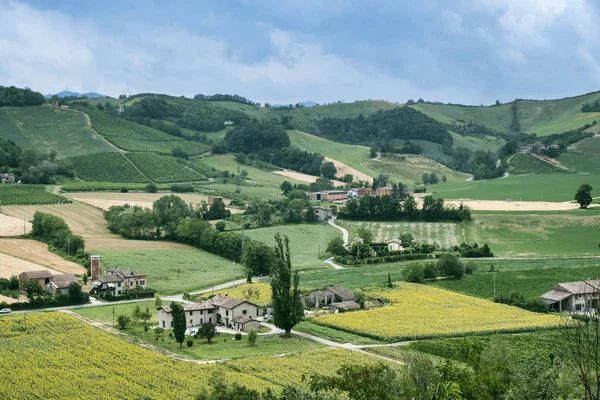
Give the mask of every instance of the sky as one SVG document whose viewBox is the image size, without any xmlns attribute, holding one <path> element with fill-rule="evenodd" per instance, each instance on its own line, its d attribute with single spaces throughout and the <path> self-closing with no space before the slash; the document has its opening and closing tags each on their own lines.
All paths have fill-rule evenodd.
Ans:
<svg viewBox="0 0 600 400">
<path fill-rule="evenodd" d="M 24 1 L 0 0 L 0 85 L 26 86 L 46 94 L 68 89 L 79 92 L 93 91 L 113 96 L 152 92 L 188 96 L 217 93 L 238 94 L 257 102 L 283 104 L 312 100 L 321 103 L 374 99 L 402 102 L 411 99 L 480 105 L 511 101 L 516 98 L 547 99 L 578 95 L 600 89 L 600 3 L 596 0 L 294 0 L 235 0 L 209 1 L 127 0 L 123 1 L 37 0 Z"/>
</svg>

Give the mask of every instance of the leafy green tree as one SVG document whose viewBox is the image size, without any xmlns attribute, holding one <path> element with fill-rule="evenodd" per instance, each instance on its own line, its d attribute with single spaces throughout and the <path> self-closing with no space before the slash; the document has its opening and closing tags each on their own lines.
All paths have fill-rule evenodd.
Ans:
<svg viewBox="0 0 600 400">
<path fill-rule="evenodd" d="M 166 238 L 174 238 L 176 237 L 175 233 L 180 220 L 193 216 L 193 212 L 189 204 L 179 197 L 175 195 L 167 195 L 169 196 L 164 196 L 157 200 L 153 204 L 153 210 L 157 215 L 159 223 L 159 228 L 163 233 Z"/>
<path fill-rule="evenodd" d="M 591 193 L 592 191 L 592 187 L 588 184 L 582 184 L 578 189 L 575 196 L 575 200 L 579 203 L 580 207 L 580 208 L 585 209 L 590 205 L 592 201 L 592 197 Z"/>
<path fill-rule="evenodd" d="M 144 324 L 148 322 L 152 317 L 152 314 L 148 307 L 146 307 L 146 309 L 144 311 L 140 312 L 139 317 L 144 323 Z"/>
<path fill-rule="evenodd" d="M 335 256 L 345 256 L 347 253 L 346 248 L 345 250 L 344 242 L 342 237 L 336 236 L 329 241 L 326 250 L 329 253 Z"/>
<path fill-rule="evenodd" d="M 351 184 L 353 182 L 354 178 L 352 174 L 345 174 L 343 177 L 343 181 L 346 183 Z"/>
<path fill-rule="evenodd" d="M 304 312 L 300 297 L 299 283 L 300 279 L 299 275 L 297 271 L 292 271 L 291 257 L 289 247 L 289 240 L 287 236 L 281 237 L 278 232 L 275 236 L 276 243 L 275 252 L 276 257 L 271 270 L 272 306 L 273 310 L 274 322 L 277 327 L 285 331 L 286 336 L 289 336 L 293 327 L 302 320 Z"/>
<path fill-rule="evenodd" d="M 309 203 L 303 213 L 304 215 L 304 220 L 307 222 L 314 222 L 318 221 L 317 214 L 316 216 L 315 211 L 311 204 Z"/>
<path fill-rule="evenodd" d="M 411 263 L 402 271 L 403 279 L 408 282 L 417 283 L 421 283 L 425 280 L 424 272 L 424 268 L 421 264 L 415 263 Z"/>
<path fill-rule="evenodd" d="M 129 316 L 124 314 L 120 314 L 117 318 L 117 326 L 122 330 L 126 328 L 126 326 L 130 324 L 131 322 L 131 320 Z"/>
<path fill-rule="evenodd" d="M 155 296 L 155 300 L 154 305 L 156 308 L 160 308 L 162 305 L 162 300 L 158 294 L 159 293 L 155 293 L 154 298 Z"/>
<path fill-rule="evenodd" d="M 463 277 L 465 272 L 464 266 L 458 257 L 452 254 L 448 253 L 444 253 L 438 260 L 436 265 L 437 269 L 441 275 L 447 278 L 454 278 L 458 279 Z"/>
<path fill-rule="evenodd" d="M 280 186 L 280 188 L 285 196 L 286 195 L 293 190 L 293 185 L 288 181 L 284 181 Z"/>
<path fill-rule="evenodd" d="M 33 301 L 34 297 L 40 295 L 43 291 L 43 289 L 37 279 L 27 280 L 23 287 L 25 291 L 30 302 Z"/>
<path fill-rule="evenodd" d="M 145 185 L 145 191 L 151 193 L 157 193 L 158 189 L 157 185 L 153 183 L 152 183 Z"/>
<path fill-rule="evenodd" d="M 208 343 L 211 343 L 212 339 L 217 335 L 216 325 L 210 322 L 206 322 L 201 325 L 198 330 L 198 337 L 202 339 L 207 339 Z"/>
<path fill-rule="evenodd" d="M 228 218 L 232 213 L 228 210 L 227 210 L 223 201 L 221 198 L 215 198 L 210 206 L 208 211 L 202 217 L 207 220 L 212 220 Z"/>
<path fill-rule="evenodd" d="M 186 323 L 186 319 L 185 312 L 182 305 L 174 302 L 172 302 L 170 306 L 173 322 L 173 332 L 177 343 L 179 343 L 182 348 L 182 344 L 185 339 Z"/>
<path fill-rule="evenodd" d="M 371 244 L 373 241 L 373 236 L 372 231 L 366 228 L 362 227 L 357 230 L 357 234 L 362 240 L 363 238 L 363 243 L 367 245 Z"/>
<path fill-rule="evenodd" d="M 254 275 L 261 275 L 265 276 L 269 274 L 276 257 L 273 248 L 262 242 L 258 241 L 250 241 L 245 248 L 244 259 L 243 261 L 246 268 L 254 273 Z"/>
<path fill-rule="evenodd" d="M 219 232 L 223 232 L 224 231 L 226 227 L 226 223 L 224 221 L 220 221 L 215 224 L 215 230 L 216 228 Z"/>
<path fill-rule="evenodd" d="M 255 329 L 251 329 L 248 331 L 247 340 L 247 344 L 252 347 L 253 346 L 255 346 L 257 341 L 258 335 L 256 330 Z"/>
<path fill-rule="evenodd" d="M 84 303 L 89 301 L 88 295 L 83 293 L 82 288 L 80 284 L 76 282 L 72 282 L 67 289 L 67 296 L 71 304 L 79 304 Z"/>
<path fill-rule="evenodd" d="M 421 179 L 422 183 L 426 185 L 430 183 L 430 175 L 426 172 L 425 171 L 422 175 Z"/>
<path fill-rule="evenodd" d="M 446 175 L 442 175 L 442 182 L 445 183 L 447 182 L 447 179 Z"/>
<path fill-rule="evenodd" d="M 334 164 L 333 162 L 323 162 L 320 167 L 320 171 L 322 176 L 330 179 L 334 179 L 336 177 L 337 169 Z"/>
<path fill-rule="evenodd" d="M 389 288 L 393 288 L 393 284 L 391 276 L 391 273 L 388 273 L 387 287 Z"/>
<path fill-rule="evenodd" d="M 139 322 L 141 315 L 142 312 L 139 305 L 136 305 L 134 309 L 131 314 L 131 318 L 133 323 L 136 324 Z"/>
</svg>

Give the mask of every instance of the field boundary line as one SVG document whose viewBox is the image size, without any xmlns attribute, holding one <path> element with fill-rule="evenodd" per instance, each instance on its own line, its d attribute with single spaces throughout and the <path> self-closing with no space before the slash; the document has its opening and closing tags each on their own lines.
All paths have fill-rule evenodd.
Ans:
<svg viewBox="0 0 600 400">
<path fill-rule="evenodd" d="M 83 114 L 84 118 L 86 122 L 86 126 L 89 128 L 92 133 L 92 134 L 96 134 L 100 139 L 120 153 L 124 153 L 125 151 L 117 146 L 102 135 L 96 130 L 92 127 L 91 119 L 87 113 L 74 109 L 69 108 L 64 110 L 72 111 L 74 112 Z"/>
<path fill-rule="evenodd" d="M 127 158 L 126 152 L 121 152 L 122 156 L 141 174 L 152 183 L 157 183 L 143 172 L 128 156 Z"/>
</svg>

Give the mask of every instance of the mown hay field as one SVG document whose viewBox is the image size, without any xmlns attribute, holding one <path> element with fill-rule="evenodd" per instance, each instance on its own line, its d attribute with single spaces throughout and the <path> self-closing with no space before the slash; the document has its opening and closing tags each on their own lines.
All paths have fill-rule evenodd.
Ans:
<svg viewBox="0 0 600 400">
<path fill-rule="evenodd" d="M 174 399 L 190 399 L 209 389 L 213 383 L 220 379 L 228 384 L 237 383 L 261 391 L 271 388 L 277 391 L 283 386 L 300 382 L 303 374 L 319 373 L 332 374 L 344 363 L 356 364 L 372 362 L 376 360 L 361 353 L 338 349 L 318 350 L 296 355 L 280 357 L 259 357 L 221 364 L 201 364 L 176 360 L 128 342 L 67 315 L 59 313 L 39 313 L 35 314 L 4 316 L 0 318 L 0 368 L 7 373 L 0 388 L 0 399 L 56 398 L 98 399 L 133 398 Z"/>
<path fill-rule="evenodd" d="M 370 293 L 371 297 L 383 299 L 391 305 L 369 310 L 316 317 L 315 322 L 338 329 L 382 340 L 392 341 L 497 332 L 515 332 L 558 327 L 561 318 L 553 315 L 533 313 L 522 309 L 467 296 L 423 285 L 403 283 L 392 290 Z"/>
</svg>

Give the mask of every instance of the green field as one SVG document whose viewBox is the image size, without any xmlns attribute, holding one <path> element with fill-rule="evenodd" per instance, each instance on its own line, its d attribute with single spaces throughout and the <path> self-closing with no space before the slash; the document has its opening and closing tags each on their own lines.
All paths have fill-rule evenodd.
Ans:
<svg viewBox="0 0 600 400">
<path fill-rule="evenodd" d="M 579 155 L 569 152 L 560 155 L 557 159 L 561 164 L 569 170 L 574 172 L 587 173 L 593 173 L 595 174 L 600 173 L 600 158 L 588 156 Z"/>
<path fill-rule="evenodd" d="M 584 126 L 600 119 L 600 113 L 581 113 L 581 108 L 584 103 L 600 99 L 600 92 L 556 100 L 518 100 L 518 118 L 523 131 L 529 133 L 535 133 L 540 136 L 563 132 Z M 461 124 L 472 122 L 479 124 L 500 132 L 508 132 L 512 121 L 512 102 L 498 106 L 464 106 L 439 104 L 420 103 L 410 106 L 441 122 L 449 124 Z"/>
<path fill-rule="evenodd" d="M 448 248 L 459 244 L 462 238 L 460 235 L 464 229 L 461 224 L 449 223 L 409 222 L 374 222 L 344 221 L 338 220 L 338 224 L 349 230 L 350 238 L 356 236 L 358 228 L 366 228 L 372 231 L 374 242 L 385 242 L 390 239 L 397 238 L 404 233 L 411 233 L 417 242 L 428 243 L 437 243 L 442 247 Z"/>
<path fill-rule="evenodd" d="M 280 186 L 284 181 L 288 181 L 292 183 L 305 183 L 288 178 L 251 166 L 239 164 L 240 171 L 245 170 L 248 172 L 248 177 L 245 179 L 260 185 L 272 187 L 279 189 Z M 234 157 L 230 155 L 214 155 L 214 156 L 203 158 L 201 163 L 222 171 L 228 171 L 237 175 L 238 171 L 238 164 Z"/>
<path fill-rule="evenodd" d="M 530 154 L 518 153 L 511 157 L 509 164 L 509 172 L 514 175 L 527 174 L 531 173 L 538 174 L 571 172 L 569 171 L 541 160 Z"/>
<path fill-rule="evenodd" d="M 298 224 L 278 226 L 248 230 L 244 233 L 252 239 L 261 241 L 269 245 L 275 245 L 274 235 L 279 232 L 282 236 L 287 235 L 290 241 L 290 250 L 292 257 L 292 263 L 294 268 L 299 270 L 308 269 L 318 269 L 329 268 L 319 257 L 319 250 L 321 257 L 324 257 L 326 248 L 329 241 L 334 237 L 341 236 L 341 232 L 325 223 L 316 223 L 312 224 Z"/>
<path fill-rule="evenodd" d="M 496 137 L 492 136 L 464 136 L 451 132 L 453 139 L 453 148 L 461 147 L 465 147 L 470 149 L 473 151 L 479 150 L 483 150 L 487 151 L 488 149 L 494 152 L 498 151 L 506 142 L 504 139 L 500 139 Z"/>
<path fill-rule="evenodd" d="M 202 250 L 192 249 L 157 249 L 155 250 L 129 250 L 115 251 L 109 250 L 95 251 L 100 255 L 103 268 L 126 268 L 148 274 L 148 286 L 156 290 L 162 295 L 179 293 L 207 288 L 217 284 L 245 277 L 245 269 L 240 265 Z"/>
<path fill-rule="evenodd" d="M 240 194 L 237 193 L 237 185 L 235 184 L 235 180 L 231 179 L 229 183 L 207 184 L 199 185 L 197 188 L 197 192 L 209 195 L 216 195 L 229 198 L 233 198 L 240 195 L 247 199 L 254 198 L 258 198 L 268 200 L 279 200 L 283 199 L 281 190 L 277 187 L 271 186 L 240 186 Z"/>
<path fill-rule="evenodd" d="M 210 148 L 206 145 L 199 142 L 186 140 L 182 138 L 170 135 L 154 129 L 127 121 L 121 118 L 111 116 L 103 112 L 91 109 L 85 109 L 85 113 L 89 115 L 94 129 L 118 147 L 125 150 L 145 152 L 155 152 L 165 154 L 171 154 L 172 150 L 178 148 L 184 149 L 189 155 L 193 155 L 205 153 Z"/>
<path fill-rule="evenodd" d="M 115 149 L 99 137 L 87 126 L 85 116 L 77 111 L 56 108 L 49 106 L 36 106 L 32 107 L 6 107 L 0 109 L 0 132 L 2 132 L 2 139 L 12 140 L 23 149 L 31 149 L 46 153 L 52 150 L 57 151 L 60 157 L 65 157 L 90 153 L 108 151 L 114 151 Z"/>
<path fill-rule="evenodd" d="M 67 160 L 71 163 L 76 174 L 82 180 L 94 182 L 126 182 L 137 183 L 150 182 L 150 180 L 141 173 L 122 153 L 116 152 L 104 152 L 72 157 Z"/>
<path fill-rule="evenodd" d="M 0 205 L 24 205 L 47 204 L 71 203 L 71 200 L 59 195 L 49 192 L 43 185 L 7 184 L 0 184 Z"/>
<path fill-rule="evenodd" d="M 536 175 L 532 174 L 513 176 L 503 179 L 486 180 L 462 182 L 451 182 L 441 185 L 434 185 L 428 186 L 427 190 L 436 197 L 441 197 L 445 199 L 503 200 L 509 198 L 515 201 L 539 201 L 562 202 L 573 200 L 578 187 L 585 183 L 589 184 L 594 188 L 600 188 L 600 174 L 564 174 L 550 174 Z"/>
<path fill-rule="evenodd" d="M 435 172 L 441 182 L 442 176 L 446 176 L 448 182 L 457 182 L 464 181 L 471 176 L 460 172 L 454 171 L 431 159 L 421 156 L 407 154 L 392 158 L 383 157 L 380 159 L 374 159 L 366 161 L 362 164 L 381 173 L 386 173 L 410 185 L 421 181 L 422 174 Z M 403 160 L 398 157 L 405 157 Z"/>
<path fill-rule="evenodd" d="M 68 192 L 100 191 L 118 191 L 122 188 L 126 188 L 130 191 L 145 191 L 147 184 L 145 183 L 131 183 L 97 182 L 71 182 L 61 185 L 61 191 Z M 169 190 L 171 186 L 162 184 L 157 186 L 157 190 Z"/>
<path fill-rule="evenodd" d="M 586 156 L 591 157 L 600 157 L 600 135 L 586 138 L 576 143 L 569 147 L 567 154 L 574 154 Z"/>
<path fill-rule="evenodd" d="M 206 177 L 194 170 L 189 166 L 185 165 L 184 161 L 174 157 L 150 153 L 130 153 L 126 155 L 139 169 L 143 174 L 147 176 L 155 182 L 159 183 L 178 182 L 186 182 L 205 181 Z"/>
<path fill-rule="evenodd" d="M 460 280 L 439 280 L 431 283 L 431 285 L 461 293 L 482 298 L 493 299 L 494 274 L 490 271 L 489 266 L 493 265 L 496 272 L 496 296 L 508 296 L 514 292 L 519 292 L 529 298 L 535 298 L 552 289 L 555 284 L 563 282 L 579 281 L 600 276 L 600 259 L 590 260 L 570 259 L 562 262 L 569 266 L 558 268 L 551 268 L 541 263 L 536 269 L 510 269 L 498 267 L 497 263 L 493 260 L 489 260 L 486 266 L 484 262 L 482 267 L 475 274 L 466 276 Z"/>
<path fill-rule="evenodd" d="M 421 155 L 432 159 L 438 161 L 446 162 L 451 161 L 452 157 L 443 153 L 441 144 L 423 140 L 410 140 L 410 142 L 419 145 L 423 149 L 423 153 Z M 407 140 L 401 139 L 393 139 L 393 145 L 397 148 L 401 147 Z"/>
</svg>

